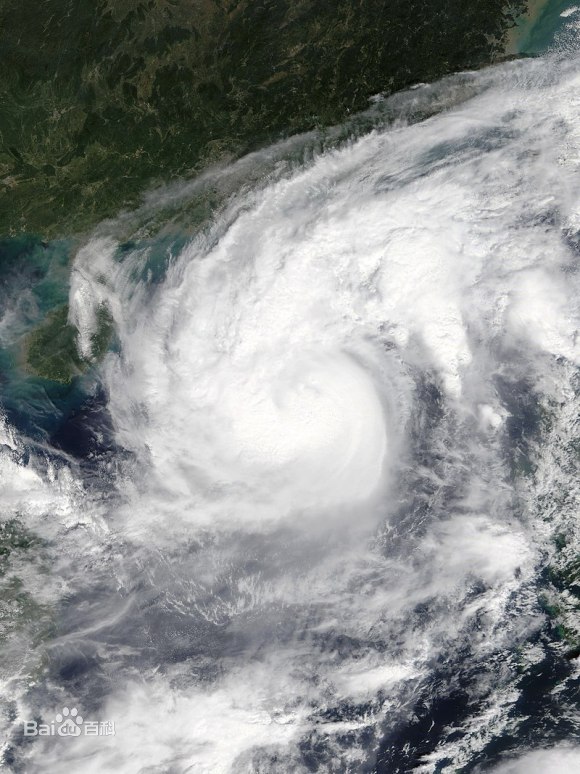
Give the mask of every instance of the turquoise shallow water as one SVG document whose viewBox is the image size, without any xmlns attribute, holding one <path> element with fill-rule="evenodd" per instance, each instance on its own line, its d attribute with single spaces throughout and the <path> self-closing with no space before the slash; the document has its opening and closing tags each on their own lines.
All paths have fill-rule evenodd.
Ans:
<svg viewBox="0 0 580 774">
<path fill-rule="evenodd" d="M 68 295 L 68 281 L 72 244 L 70 240 L 56 240 L 52 242 L 44 242 L 33 236 L 23 236 L 18 238 L 0 240 L 0 292 L 3 302 L 3 309 L 7 307 L 19 313 L 11 317 L 11 329 L 16 325 L 27 327 L 30 323 L 34 323 L 37 318 L 41 318 L 51 309 L 67 301 Z M 12 335 L 3 320 L 2 335 L 3 341 Z M 20 297 L 26 292 L 28 303 L 26 308 L 19 303 Z"/>
<path fill-rule="evenodd" d="M 0 317 L 0 374 L 2 406 L 9 418 L 17 416 L 26 426 L 27 430 L 46 428 L 52 423 L 47 419 L 56 414 L 56 407 L 74 391 L 73 385 L 61 385 L 26 374 L 22 368 L 22 345 L 25 335 L 42 321 L 51 310 L 67 302 L 72 243 L 66 239 L 46 243 L 32 236 L 0 240 L 0 302 L 2 310 Z"/>
<path fill-rule="evenodd" d="M 43 442 L 55 432 L 70 413 L 76 411 L 95 391 L 95 378 L 92 370 L 68 383 L 61 383 L 35 375 L 26 367 L 24 351 L 27 334 L 38 328 L 50 312 L 68 303 L 69 295 L 71 260 L 76 248 L 73 240 L 56 240 L 46 243 L 33 235 L 0 240 L 0 394 L 2 410 L 10 422 L 20 428 L 31 439 Z M 142 255 L 139 276 L 133 277 L 134 281 L 145 280 L 153 287 L 163 279 L 172 255 L 181 252 L 186 241 L 186 236 L 171 234 L 158 239 L 126 242 L 119 246 L 118 261 L 128 251 L 136 251 Z"/>
<path fill-rule="evenodd" d="M 566 13 L 577 7 L 577 3 L 570 0 L 550 0 L 544 7 L 533 26 L 524 33 L 518 42 L 517 49 L 520 54 L 539 55 L 561 45 L 564 41 L 569 42 L 571 38 L 575 36 L 575 30 L 570 27 L 577 14 L 567 15 Z"/>
</svg>

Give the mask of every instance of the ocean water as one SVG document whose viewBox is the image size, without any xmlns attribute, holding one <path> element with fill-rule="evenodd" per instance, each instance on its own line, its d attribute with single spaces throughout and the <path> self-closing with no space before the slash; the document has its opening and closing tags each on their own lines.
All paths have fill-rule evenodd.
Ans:
<svg viewBox="0 0 580 774">
<path fill-rule="evenodd" d="M 518 53 L 530 55 L 540 55 L 552 49 L 562 50 L 566 46 L 573 50 L 577 48 L 576 39 L 577 35 L 576 22 L 580 8 L 573 0 L 550 0 L 542 4 L 538 12 L 530 23 L 522 25 L 515 47 Z"/>
<path fill-rule="evenodd" d="M 577 585 L 580 364 L 580 59 L 566 51 L 458 76 L 374 103 L 367 114 L 329 135 L 304 135 L 184 185 L 151 194 L 141 212 L 103 225 L 75 251 L 68 288 L 69 320 L 78 330 L 78 351 L 87 354 L 103 307 L 115 324 L 111 350 L 86 375 L 66 387 L 27 378 L 14 355 L 4 366 L 0 493 L 4 518 L 11 525 L 11 552 L 2 558 L 2 711 L 4 768 L 13 772 L 158 773 L 417 772 L 571 772 L 580 771 Z M 1 298 L 5 350 L 10 354 L 37 317 L 17 306 L 14 291 Z M 143 224 L 168 209 L 182 214 L 158 237 L 144 236 Z M 209 218 L 187 231 L 188 212 L 210 192 L 215 203 Z M 35 413 L 10 398 L 34 389 Z"/>
</svg>

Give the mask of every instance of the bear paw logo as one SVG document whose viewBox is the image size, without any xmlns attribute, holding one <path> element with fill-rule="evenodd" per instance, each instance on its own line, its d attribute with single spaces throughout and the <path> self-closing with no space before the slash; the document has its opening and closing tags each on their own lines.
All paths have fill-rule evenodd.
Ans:
<svg viewBox="0 0 580 774">
<path fill-rule="evenodd" d="M 60 736 L 79 736 L 81 733 L 81 726 L 83 722 L 83 718 L 78 714 L 78 710 L 74 707 L 71 709 L 65 706 L 61 713 L 56 714 L 56 722 L 59 724 L 57 728 L 57 734 Z"/>
</svg>

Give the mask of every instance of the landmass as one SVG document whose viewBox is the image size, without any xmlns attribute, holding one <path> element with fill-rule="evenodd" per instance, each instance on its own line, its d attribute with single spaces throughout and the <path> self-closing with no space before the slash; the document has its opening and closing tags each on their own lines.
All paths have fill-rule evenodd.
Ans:
<svg viewBox="0 0 580 774">
<path fill-rule="evenodd" d="M 527 8 L 526 0 L 487 0 L 467 5 L 459 0 L 366 0 L 328 4 L 319 0 L 267 0 L 232 2 L 215 0 L 49 0 L 35 4 L 12 0 L 0 0 L 0 104 L 0 236 L 34 233 L 46 239 L 90 229 L 102 219 L 137 205 L 144 191 L 160 183 L 192 176 L 213 163 L 228 161 L 261 144 L 295 132 L 339 122 L 348 114 L 364 108 L 372 94 L 390 93 L 417 82 L 434 80 L 448 73 L 497 61 L 504 56 L 508 33 Z"/>
</svg>

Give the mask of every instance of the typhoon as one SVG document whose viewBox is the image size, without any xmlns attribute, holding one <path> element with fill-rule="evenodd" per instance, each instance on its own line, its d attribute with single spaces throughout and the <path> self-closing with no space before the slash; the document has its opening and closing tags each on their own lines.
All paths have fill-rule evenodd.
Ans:
<svg viewBox="0 0 580 774">
<path fill-rule="evenodd" d="M 141 227 L 127 240 L 128 218 L 102 224 L 76 254 L 70 281 L 69 322 L 76 327 L 78 353 L 88 358 L 104 315 L 113 329 L 109 350 L 85 378 L 84 428 L 94 441 L 90 456 L 38 439 L 7 414 L 2 426 L 2 509 L 39 536 L 38 558 L 23 569 L 26 588 L 50 613 L 50 626 L 32 636 L 26 627 L 12 630 L 3 687 L 7 765 L 16 772 L 271 774 L 319 772 L 569 772 L 580 771 L 577 648 L 579 631 L 574 562 L 578 548 L 578 412 L 580 405 L 580 61 L 554 57 L 510 63 L 375 101 L 362 124 L 351 123 L 333 143 L 307 134 L 247 157 L 181 188 L 151 195 L 141 217 L 162 220 L 170 205 L 182 209 L 211 189 L 224 193 L 208 221 L 179 238 L 149 236 Z M 32 719 L 48 724 L 73 705 L 83 717 L 114 724 L 115 733 L 76 733 L 25 739 L 21 728 Z M 6 337 L 19 309 L 6 308 L 2 331 Z"/>
</svg>

